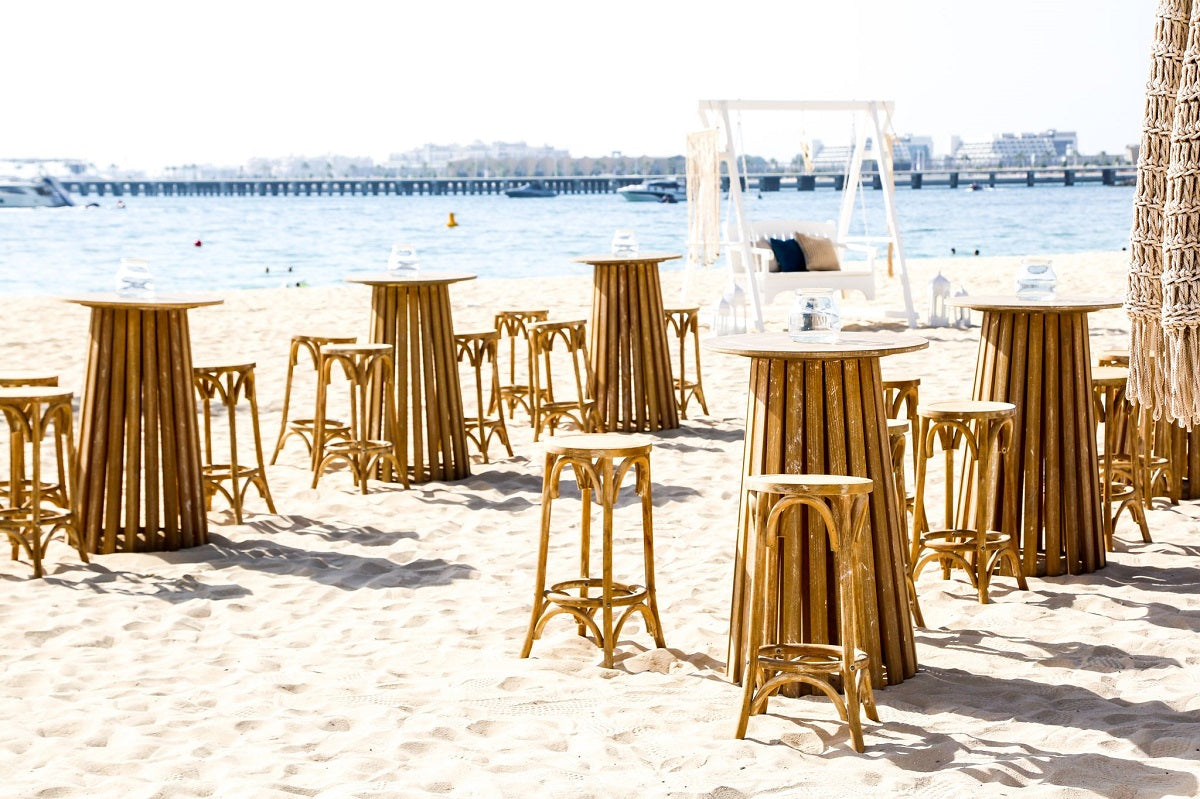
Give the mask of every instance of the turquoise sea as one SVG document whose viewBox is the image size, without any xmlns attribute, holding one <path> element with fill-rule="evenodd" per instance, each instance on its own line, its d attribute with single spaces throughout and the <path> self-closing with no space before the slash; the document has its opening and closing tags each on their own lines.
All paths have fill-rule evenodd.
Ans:
<svg viewBox="0 0 1200 799">
<path fill-rule="evenodd" d="M 126 197 L 120 209 L 113 197 L 99 198 L 96 208 L 0 210 L 0 291 L 6 294 L 56 294 L 111 290 L 120 257 L 148 258 L 159 291 L 175 291 L 336 284 L 349 272 L 383 270 L 393 242 L 416 245 L 423 269 L 469 271 L 483 277 L 528 277 L 577 273 L 584 268 L 570 261 L 575 256 L 608 251 L 614 229 L 633 229 L 643 251 L 686 252 L 687 204 L 630 203 L 610 195 L 566 195 L 545 199 L 511 199 L 504 196 L 202 197 Z M 1126 248 L 1132 219 L 1133 188 L 1092 185 L 1061 186 L 1007 187 L 977 191 L 943 188 L 897 189 L 897 212 L 908 257 L 956 256 L 1049 254 Z M 747 212 L 754 218 L 836 219 L 841 195 L 833 190 L 747 194 Z M 884 235 L 881 191 L 861 192 L 852 234 Z M 446 227 L 451 213 L 459 225 Z"/>
</svg>

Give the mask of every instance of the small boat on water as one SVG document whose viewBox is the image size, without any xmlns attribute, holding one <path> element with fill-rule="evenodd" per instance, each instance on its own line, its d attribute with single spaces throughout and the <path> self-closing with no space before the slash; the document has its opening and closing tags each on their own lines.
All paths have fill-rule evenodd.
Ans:
<svg viewBox="0 0 1200 799">
<path fill-rule="evenodd" d="M 76 205 L 65 189 L 54 177 L 45 176 L 38 179 L 6 178 L 0 176 L 0 207 L 18 207 L 22 208 L 39 207 L 59 207 Z"/>
<path fill-rule="evenodd" d="M 675 179 L 652 179 L 619 188 L 616 192 L 623 196 L 626 200 L 634 202 L 653 202 L 672 203 L 686 201 L 686 190 L 683 182 Z"/>
<path fill-rule="evenodd" d="M 508 197 L 519 198 L 533 198 L 556 197 L 558 192 L 547 187 L 539 181 L 532 181 L 514 188 L 508 189 L 504 192 Z"/>
</svg>

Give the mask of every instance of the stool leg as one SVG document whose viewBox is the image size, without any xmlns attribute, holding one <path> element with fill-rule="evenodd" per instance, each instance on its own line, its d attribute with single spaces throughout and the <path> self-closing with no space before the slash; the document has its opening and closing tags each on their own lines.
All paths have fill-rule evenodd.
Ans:
<svg viewBox="0 0 1200 799">
<path fill-rule="evenodd" d="M 581 545 L 580 554 L 580 578 L 585 581 L 590 575 L 591 531 L 591 501 L 593 487 L 587 473 L 575 468 L 574 470 L 581 493 L 581 502 L 582 508 L 580 541 Z M 603 648 L 608 639 L 611 626 L 601 628 L 604 634 L 603 640 L 596 642 Z M 580 596 L 586 598 L 590 597 L 590 588 L 585 585 L 580 587 Z M 586 629 L 584 623 L 578 622 L 578 634 L 584 637 Z M 605 667 L 611 667 L 610 660 L 606 658 Z M 609 609 L 609 618 L 611 621 L 611 609 Z M 607 593 L 601 592 L 603 596 L 608 597 Z"/>
<path fill-rule="evenodd" d="M 692 393 L 693 397 L 698 401 L 705 415 L 709 414 L 702 385 L 700 343 L 698 327 L 698 321 L 694 316 L 690 324 L 693 340 L 693 349 L 695 361 L 695 386 Z"/>
<path fill-rule="evenodd" d="M 251 373 L 244 380 L 244 390 L 249 403 L 252 429 L 254 440 L 257 471 L 252 480 L 264 500 L 269 512 L 273 515 L 276 511 L 267 481 L 263 455 L 254 377 Z"/>
<path fill-rule="evenodd" d="M 612 458 L 604 458 L 601 463 L 602 517 L 602 586 L 603 608 L 602 606 L 604 667 L 613 668 L 613 620 L 612 597 L 613 590 L 612 567 L 612 520 L 616 489 L 614 482 Z"/>
<path fill-rule="evenodd" d="M 319 480 L 325 444 L 324 427 L 325 426 L 328 377 L 332 363 L 327 359 L 319 357 L 317 361 L 320 365 L 317 371 L 317 385 L 312 442 L 310 449 L 311 465 L 313 473 L 312 489 L 316 488 Z"/>
<path fill-rule="evenodd" d="M 746 642 L 744 667 L 742 671 L 743 693 L 742 703 L 735 737 L 742 740 L 745 736 L 749 718 L 754 712 L 754 697 L 759 678 L 759 651 L 761 644 L 763 617 L 762 603 L 766 593 L 762 591 L 765 578 L 765 563 L 771 550 L 765 535 L 766 522 L 764 502 L 766 497 L 755 492 L 747 492 L 746 506 L 752 509 L 752 521 L 754 532 L 747 544 L 747 557 L 752 565 L 749 596 L 750 609 L 747 629 L 744 635 Z M 760 554 L 759 550 L 765 546 L 767 552 Z M 763 697 L 764 704 L 768 697 Z"/>
<path fill-rule="evenodd" d="M 288 422 L 294 370 L 297 362 L 299 346 L 298 342 L 293 341 L 290 348 L 288 366 L 286 375 L 285 392 L 283 399 L 281 425 L 274 451 L 270 461 L 271 465 L 275 464 L 288 436 Z"/>
<path fill-rule="evenodd" d="M 226 376 L 224 401 L 229 428 L 230 446 L 230 461 L 231 491 L 235 521 L 238 525 L 243 523 L 242 509 L 245 491 L 240 484 L 237 450 L 236 413 L 236 388 L 234 375 L 230 374 Z"/>
<path fill-rule="evenodd" d="M 653 547 L 652 497 L 649 462 L 648 458 L 638 460 L 635 466 L 635 476 L 638 492 L 641 496 L 643 539 L 644 569 L 648 610 L 643 607 L 643 615 L 658 648 L 666 647 L 657 604 Z"/>
<path fill-rule="evenodd" d="M 541 517 L 534 593 L 530 621 L 520 657 L 525 658 L 529 656 L 533 642 L 539 631 L 539 625 L 545 603 L 545 585 L 552 500 L 558 496 L 558 474 L 555 470 L 556 456 L 548 453 L 545 457 L 543 476 Z"/>
</svg>

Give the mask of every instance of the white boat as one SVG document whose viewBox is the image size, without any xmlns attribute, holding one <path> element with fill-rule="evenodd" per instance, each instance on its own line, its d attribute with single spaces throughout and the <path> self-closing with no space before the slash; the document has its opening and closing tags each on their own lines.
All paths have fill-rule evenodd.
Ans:
<svg viewBox="0 0 1200 799">
<path fill-rule="evenodd" d="M 643 182 L 622 187 L 616 191 L 627 200 L 635 202 L 654 202 L 673 203 L 686 201 L 686 190 L 683 182 L 675 179 L 650 179 Z"/>
<path fill-rule="evenodd" d="M 0 208 L 7 207 L 27 208 L 32 207 L 50 207 L 73 206 L 74 202 L 58 180 L 52 177 L 46 176 L 36 179 L 8 178 L 0 177 Z"/>
</svg>

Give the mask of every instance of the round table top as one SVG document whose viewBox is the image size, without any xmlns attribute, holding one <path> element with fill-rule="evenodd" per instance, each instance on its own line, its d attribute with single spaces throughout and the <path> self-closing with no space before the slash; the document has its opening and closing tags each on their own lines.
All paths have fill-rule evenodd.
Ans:
<svg viewBox="0 0 1200 799">
<path fill-rule="evenodd" d="M 619 255 L 609 254 L 582 256 L 573 258 L 572 262 L 594 265 L 622 265 L 664 261 L 682 258 L 680 254 L 646 252 L 626 255 Z"/>
<path fill-rule="evenodd" d="M 1027 299 L 1014 295 L 1003 295 L 960 296 L 947 299 L 947 305 L 968 308 L 981 311 L 1012 312 L 1031 312 L 1056 313 L 1087 312 L 1122 307 L 1123 300 L 1112 297 L 1078 296 L 1065 295 L 1041 299 Z"/>
<path fill-rule="evenodd" d="M 432 285 L 440 285 L 476 279 L 476 275 L 468 273 L 444 272 L 420 272 L 412 274 L 388 272 L 367 273 L 351 275 L 344 278 L 346 282 L 357 283 L 375 286 Z"/>
<path fill-rule="evenodd" d="M 115 292 L 101 292 L 64 297 L 64 301 L 75 303 L 94 308 L 107 308 L 157 310 L 175 310 L 222 304 L 224 300 L 211 294 L 191 293 L 156 293 L 150 296 L 140 297 L 123 296 Z"/>
<path fill-rule="evenodd" d="M 799 342 L 792 340 L 787 333 L 749 333 L 707 339 L 704 343 L 705 348 L 719 352 L 756 358 L 809 359 L 819 360 L 876 357 L 912 352 L 927 348 L 929 344 L 926 339 L 914 335 L 883 332 L 853 332 L 840 334 L 836 343 Z"/>
</svg>

